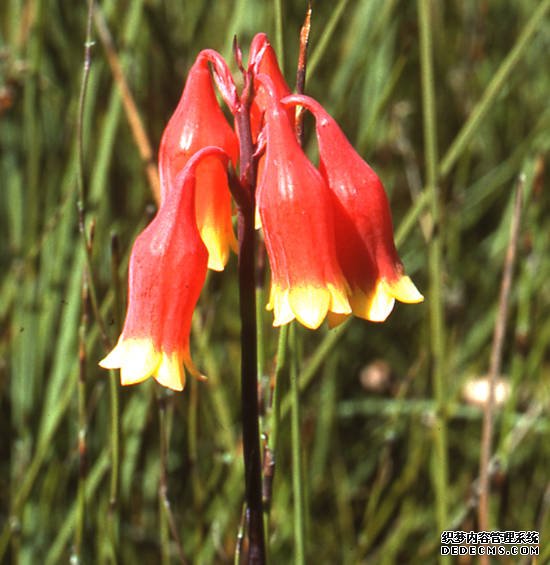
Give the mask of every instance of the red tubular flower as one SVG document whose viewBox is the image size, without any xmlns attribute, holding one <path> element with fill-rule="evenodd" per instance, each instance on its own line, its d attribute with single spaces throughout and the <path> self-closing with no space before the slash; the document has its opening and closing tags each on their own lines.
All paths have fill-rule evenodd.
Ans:
<svg viewBox="0 0 550 565">
<path fill-rule="evenodd" d="M 424 299 L 405 272 L 394 245 L 392 223 L 389 205 L 382 183 L 367 163 L 357 154 L 338 125 L 319 103 L 309 97 L 301 95 L 293 95 L 283 100 L 286 105 L 301 105 L 307 107 L 315 116 L 320 158 L 320 170 L 334 197 L 337 254 L 342 268 L 351 290 L 350 301 L 354 315 L 373 321 L 384 321 L 393 308 L 395 299 L 407 303 L 419 303 Z M 336 317 L 331 321 L 338 323 L 340 319 Z"/>
<path fill-rule="evenodd" d="M 164 132 L 159 151 L 159 161 L 161 188 L 161 203 L 174 188 L 176 178 L 192 155 L 202 148 L 209 146 L 220 146 L 230 157 L 235 168 L 238 160 L 238 143 L 236 135 L 228 123 L 217 101 L 208 64 L 210 60 L 222 72 L 226 67 L 221 56 L 214 51 L 208 50 L 200 53 L 190 71 L 181 99 Z M 236 251 L 236 241 L 232 226 L 231 196 L 228 186 L 226 172 L 222 163 L 215 157 L 208 157 L 197 168 L 197 182 L 196 211 L 198 227 L 202 238 L 208 250 L 208 268 L 221 271 L 227 263 L 230 248 Z M 223 90 L 225 96 L 230 88 L 228 70 L 225 76 L 217 79 L 227 84 Z"/>
<path fill-rule="evenodd" d="M 129 275 L 128 309 L 122 333 L 115 348 L 100 362 L 100 366 L 110 369 L 121 368 L 121 381 L 123 385 L 138 383 L 152 376 L 162 385 L 175 390 L 183 390 L 185 382 L 185 374 L 182 365 L 194 376 L 203 378 L 192 362 L 189 349 L 189 337 L 192 315 L 206 276 L 208 255 L 207 250 L 200 237 L 195 220 L 195 183 L 199 168 L 205 161 L 214 159 L 222 166 L 227 165 L 228 157 L 221 148 L 209 147 L 198 152 L 189 160 L 183 171 L 175 180 L 172 190 L 168 192 L 155 218 L 135 241 L 130 258 Z"/>
<path fill-rule="evenodd" d="M 290 95 L 291 91 L 284 78 L 280 69 L 276 55 L 265 33 L 257 33 L 251 44 L 249 58 L 249 69 L 256 75 L 265 74 L 271 78 L 273 91 L 278 100 Z M 262 127 L 263 115 L 270 103 L 270 96 L 263 84 L 259 80 L 255 86 L 256 88 L 250 111 L 250 116 L 252 135 L 255 141 Z M 292 108 L 285 111 L 290 122 L 294 124 L 294 112 Z"/>
<path fill-rule="evenodd" d="M 290 123 L 285 117 L 286 112 L 276 98 L 269 78 L 259 75 L 271 98 L 265 113 L 266 129 L 266 145 L 265 166 L 258 195 L 258 203 L 272 275 L 270 300 L 267 309 L 274 309 L 274 326 L 285 324 L 295 318 L 308 328 L 315 329 L 321 324 L 328 312 L 346 314 L 352 312 L 347 297 L 347 287 L 336 257 L 330 195 L 324 180 L 302 151 Z"/>
<path fill-rule="evenodd" d="M 292 93 L 279 67 L 276 55 L 265 33 L 257 33 L 250 46 L 248 69 L 256 76 L 263 73 L 271 78 L 270 86 L 278 101 Z M 250 109 L 250 118 L 252 138 L 256 142 L 264 122 L 264 114 L 270 103 L 271 97 L 268 91 L 261 81 L 256 80 L 254 86 L 254 95 Z M 260 156 L 258 163 L 257 179 L 262 179 L 265 162 L 265 154 Z M 284 111 L 290 123 L 294 126 L 294 109 L 290 108 Z M 257 230 L 261 227 L 261 219 L 257 208 L 255 222 Z"/>
</svg>

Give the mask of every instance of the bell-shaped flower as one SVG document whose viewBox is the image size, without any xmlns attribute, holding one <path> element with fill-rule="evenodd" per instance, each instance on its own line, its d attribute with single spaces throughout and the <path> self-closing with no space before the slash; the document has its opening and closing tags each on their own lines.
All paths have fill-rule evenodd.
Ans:
<svg viewBox="0 0 550 565">
<path fill-rule="evenodd" d="M 100 366 L 110 369 L 121 368 L 121 381 L 123 385 L 138 383 L 152 376 L 162 385 L 175 390 L 183 390 L 185 382 L 184 366 L 194 376 L 203 379 L 190 358 L 189 338 L 192 315 L 206 277 L 208 254 L 197 229 L 195 210 L 195 188 L 199 167 L 207 160 L 215 159 L 222 168 L 227 164 L 227 156 L 221 148 L 209 147 L 198 152 L 190 159 L 180 175 L 174 179 L 174 186 L 167 194 L 154 219 L 135 241 L 130 258 L 129 275 L 128 308 L 122 333 L 115 348 L 100 362 Z"/>
<path fill-rule="evenodd" d="M 336 257 L 331 197 L 324 179 L 305 155 L 297 141 L 292 126 L 285 116 L 286 112 L 274 95 L 269 78 L 260 75 L 266 89 L 270 94 L 270 102 L 265 112 L 266 132 L 266 144 L 265 165 L 258 193 L 258 204 L 271 270 L 271 291 L 268 309 L 274 309 L 274 325 L 278 326 L 289 322 L 295 318 L 308 328 L 315 329 L 321 324 L 328 313 L 345 314 L 352 312 L 347 297 L 347 287 Z"/>
<path fill-rule="evenodd" d="M 419 303 L 424 299 L 411 280 L 405 273 L 394 244 L 391 214 L 387 197 L 381 182 L 369 165 L 358 155 L 336 122 L 317 101 L 303 95 L 293 95 L 283 100 L 284 104 L 290 106 L 299 104 L 310 110 L 315 117 L 320 160 L 320 170 L 332 193 L 335 218 L 337 252 L 341 267 L 351 289 L 350 302 L 354 315 L 373 321 L 384 321 L 393 308 L 395 299 L 407 303 Z M 336 317 L 332 317 L 333 324 L 341 321 Z"/>
<path fill-rule="evenodd" d="M 257 33 L 253 39 L 250 50 L 248 67 L 255 77 L 261 74 L 268 75 L 271 80 L 270 87 L 278 101 L 292 93 L 280 69 L 276 55 L 265 33 Z M 252 139 L 257 142 L 264 123 L 264 113 L 270 103 L 271 96 L 263 82 L 256 79 L 254 86 L 254 94 L 250 109 L 250 119 Z M 257 178 L 262 179 L 265 163 L 265 154 L 261 154 L 258 160 Z M 289 108 L 284 111 L 290 123 L 294 126 L 294 108 Z M 257 229 L 261 228 L 261 218 L 256 208 L 255 223 Z"/>
<path fill-rule="evenodd" d="M 209 66 L 209 61 L 213 61 L 218 67 L 224 67 L 225 63 L 215 51 L 207 50 L 199 54 L 189 73 L 181 99 L 165 130 L 161 141 L 159 153 L 159 162 L 161 189 L 161 202 L 165 199 L 168 193 L 178 188 L 175 184 L 177 176 L 191 157 L 199 150 L 208 146 L 217 146 L 222 148 L 230 157 L 235 168 L 238 158 L 238 143 L 236 135 L 228 123 L 217 101 Z M 197 169 L 197 184 L 196 207 L 197 223 L 202 238 L 208 250 L 208 268 L 219 271 L 223 270 L 228 260 L 230 249 L 236 250 L 236 240 L 233 232 L 231 198 L 224 166 L 217 157 L 208 157 L 201 162 Z"/>
</svg>

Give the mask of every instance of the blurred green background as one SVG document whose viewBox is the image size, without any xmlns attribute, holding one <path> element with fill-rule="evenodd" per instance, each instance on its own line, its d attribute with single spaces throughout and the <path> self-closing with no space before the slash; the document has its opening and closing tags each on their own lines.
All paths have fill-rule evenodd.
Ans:
<svg viewBox="0 0 550 565">
<path fill-rule="evenodd" d="M 547 167 L 550 145 L 550 24 L 547 0 L 415 2 L 403 0 L 314 1 L 306 92 L 318 99 L 339 122 L 362 156 L 377 170 L 390 196 L 400 254 L 410 275 L 427 298 L 422 305 L 397 305 L 386 324 L 376 325 L 355 319 L 339 330 L 297 331 L 301 385 L 301 431 L 307 563 L 437 563 L 442 529 L 475 530 L 482 410 L 466 393 L 471 383 L 487 374 L 517 177 L 525 175 L 523 217 L 502 358 L 502 380 L 508 395 L 495 412 L 490 529 L 541 531 L 541 564 L 550 561 L 550 461 L 548 399 L 550 324 L 550 204 Z M 106 351 L 92 310 L 82 322 L 81 297 L 85 255 L 78 231 L 76 126 L 86 30 L 86 3 L 48 0 L 2 0 L 0 12 L 0 561 L 8 563 L 93 563 L 178 563 L 232 563 L 242 514 L 244 490 L 239 417 L 239 329 L 235 258 L 223 274 L 210 274 L 194 323 L 191 346 L 195 361 L 211 379 L 206 383 L 189 382 L 183 394 L 170 394 L 150 382 L 123 389 L 96 364 Z M 187 71 L 201 48 L 215 48 L 230 60 L 232 40 L 236 33 L 246 54 L 253 34 L 265 30 L 280 55 L 289 84 L 294 84 L 299 32 L 305 13 L 305 1 L 100 0 L 99 6 L 155 155 L 165 125 L 179 99 Z M 94 26 L 91 69 L 83 125 L 87 231 L 94 225 L 91 263 L 98 303 L 111 343 L 117 338 L 125 302 L 126 262 L 132 240 L 155 212 L 145 168 L 102 43 Z M 292 563 L 295 556 L 288 370 L 281 370 L 282 416 L 268 537 L 271 563 Z M 263 315 L 263 392 L 273 384 L 278 335 L 267 312 Z M 432 68 L 420 50 L 422 32 L 433 43 L 433 99 L 422 89 L 421 72 Z M 79 473 L 78 435 L 86 421 L 87 474 Z M 311 120 L 307 119 L 307 146 L 315 159 Z M 268 393 L 263 431 L 271 431 Z M 120 414 L 112 420 L 112 405 L 118 396 Z M 79 344 L 85 343 L 85 354 L 79 366 Z M 111 261 L 118 244 L 119 260 Z"/>
</svg>

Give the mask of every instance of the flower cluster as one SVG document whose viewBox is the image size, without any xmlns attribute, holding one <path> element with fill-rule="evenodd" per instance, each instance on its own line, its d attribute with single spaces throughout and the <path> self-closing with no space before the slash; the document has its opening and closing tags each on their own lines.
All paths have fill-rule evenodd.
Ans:
<svg viewBox="0 0 550 565">
<path fill-rule="evenodd" d="M 337 124 L 317 101 L 307 96 L 292 94 L 279 68 L 275 54 L 265 34 L 258 34 L 252 42 L 247 69 L 248 91 L 239 98 L 231 73 L 222 57 L 213 50 L 201 51 L 191 69 L 181 99 L 163 134 L 159 154 L 161 189 L 158 214 L 133 244 L 129 272 L 129 305 L 123 330 L 115 349 L 99 364 L 106 368 L 120 368 L 122 384 L 136 383 L 152 376 L 163 385 L 178 391 L 185 387 L 184 365 L 191 374 L 201 377 L 191 361 L 189 346 L 190 321 L 208 270 L 223 270 L 236 243 L 232 225 L 232 207 L 228 171 L 239 166 L 242 142 L 218 105 L 214 82 L 233 116 L 241 112 L 246 97 L 248 131 L 254 143 L 258 182 L 254 190 L 257 224 L 262 230 L 271 269 L 271 285 L 268 309 L 273 311 L 275 327 L 296 319 L 308 328 L 317 329 L 326 318 L 333 327 L 352 314 L 371 321 L 383 322 L 392 310 L 395 299 L 412 304 L 424 300 L 404 270 L 395 248 L 389 204 L 382 183 L 367 163 L 357 154 Z M 295 134 L 295 106 L 308 109 L 315 118 L 320 162 L 316 168 L 303 152 Z"/>
</svg>

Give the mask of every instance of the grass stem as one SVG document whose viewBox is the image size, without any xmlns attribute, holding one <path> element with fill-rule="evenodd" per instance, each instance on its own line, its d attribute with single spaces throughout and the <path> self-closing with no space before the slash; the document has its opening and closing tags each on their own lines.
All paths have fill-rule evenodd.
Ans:
<svg viewBox="0 0 550 565">
<path fill-rule="evenodd" d="M 299 565 L 305 565 L 305 556 L 304 493 L 302 462 L 302 453 L 300 423 L 300 394 L 298 378 L 298 360 L 296 323 L 292 323 L 289 332 L 290 385 L 291 403 L 291 433 L 292 455 L 292 472 L 294 531 L 294 564 Z"/>
<path fill-rule="evenodd" d="M 542 0 L 533 12 L 514 45 L 505 59 L 494 74 L 492 79 L 486 88 L 481 98 L 466 121 L 441 161 L 439 168 L 440 175 L 445 178 L 477 131 L 483 119 L 498 96 L 507 85 L 512 73 L 524 52 L 536 33 L 541 29 L 545 19 L 546 13 L 550 7 L 550 0 Z"/>
<path fill-rule="evenodd" d="M 520 228 L 524 179 L 523 174 L 518 181 L 516 189 L 508 246 L 506 252 L 505 260 L 494 332 L 491 352 L 489 374 L 489 394 L 488 399 L 484 406 L 479 474 L 480 478 L 479 489 L 478 527 L 480 531 L 488 531 L 490 526 L 489 521 L 490 473 L 489 465 L 491 454 L 494 420 L 495 390 L 497 378 L 501 372 L 502 357 L 512 279 Z M 484 555 L 481 559 L 482 564 L 490 563 L 488 557 Z"/>
<path fill-rule="evenodd" d="M 432 461 L 432 477 L 435 495 L 437 525 L 439 531 L 443 531 L 447 523 L 448 503 L 448 458 L 446 408 L 446 388 L 444 379 L 445 335 L 442 289 L 443 266 L 442 259 L 442 229 L 439 192 L 437 182 L 437 138 L 435 90 L 433 71 L 433 61 L 431 0 L 418 0 L 418 11 L 420 35 L 421 75 L 423 122 L 425 153 L 426 190 L 430 195 L 430 208 L 432 219 L 432 231 L 429 243 L 429 278 L 430 282 L 428 300 L 429 306 L 433 388 L 438 408 L 433 428 L 435 448 Z"/>
</svg>

